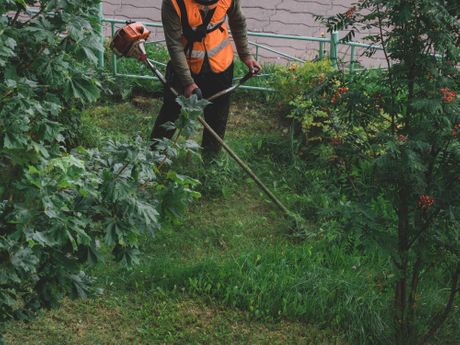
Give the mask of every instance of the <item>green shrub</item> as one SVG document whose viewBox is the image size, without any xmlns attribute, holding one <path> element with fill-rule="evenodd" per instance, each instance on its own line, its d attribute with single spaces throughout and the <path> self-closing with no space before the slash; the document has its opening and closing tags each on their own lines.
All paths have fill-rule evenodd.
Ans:
<svg viewBox="0 0 460 345">
<path fill-rule="evenodd" d="M 197 181 L 171 171 L 170 162 L 182 151 L 193 145 L 182 146 L 166 140 L 159 143 L 160 151 L 150 151 L 150 143 L 138 138 L 121 141 L 101 141 L 96 143 L 99 149 L 77 148 L 81 109 L 87 104 L 96 101 L 101 93 L 101 85 L 98 79 L 99 71 L 95 67 L 97 53 L 102 49 L 98 35 L 97 1 L 40 1 L 38 13 L 29 18 L 24 15 L 27 5 L 33 5 L 35 1 L 9 0 L 0 4 L 0 177 L 0 330 L 5 321 L 13 318 L 28 319 L 39 308 L 56 306 L 63 295 L 86 296 L 91 279 L 81 270 L 99 260 L 101 247 L 107 247 L 118 261 L 130 266 L 138 261 L 140 241 L 147 236 L 151 237 L 164 221 L 180 216 L 186 204 L 199 195 L 191 190 Z M 192 127 L 192 122 L 201 109 L 191 99 L 190 104 L 186 102 L 180 120 L 183 126 Z"/>
</svg>

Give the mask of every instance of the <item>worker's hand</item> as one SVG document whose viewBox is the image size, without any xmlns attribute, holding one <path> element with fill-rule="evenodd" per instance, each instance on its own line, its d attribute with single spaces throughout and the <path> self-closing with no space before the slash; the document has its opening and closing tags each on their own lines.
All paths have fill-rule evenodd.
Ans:
<svg viewBox="0 0 460 345">
<path fill-rule="evenodd" d="M 250 72 L 254 75 L 258 74 L 262 69 L 261 65 L 252 57 L 249 57 L 243 60 L 243 61 L 247 66 Z"/>
<path fill-rule="evenodd" d="M 199 100 L 203 99 L 203 95 L 201 90 L 200 88 L 196 88 L 193 92 L 194 96 L 195 94 L 198 100 Z"/>
<path fill-rule="evenodd" d="M 195 89 L 198 89 L 198 85 L 195 83 L 193 83 L 185 87 L 184 92 L 185 97 L 190 98 L 193 93 Z"/>
</svg>

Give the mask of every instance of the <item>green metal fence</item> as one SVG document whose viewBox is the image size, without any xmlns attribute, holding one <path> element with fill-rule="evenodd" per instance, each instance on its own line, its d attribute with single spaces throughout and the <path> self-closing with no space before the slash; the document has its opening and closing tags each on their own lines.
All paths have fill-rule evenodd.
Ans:
<svg viewBox="0 0 460 345">
<path fill-rule="evenodd" d="M 252 41 L 251 38 L 265 38 L 296 41 L 313 42 L 318 43 L 317 59 L 322 59 L 328 57 L 334 67 L 338 67 L 339 57 L 339 50 L 340 46 L 346 46 L 350 51 L 349 61 L 346 62 L 347 67 L 350 72 L 355 72 L 357 63 L 356 58 L 357 48 L 364 49 L 370 49 L 381 50 L 382 48 L 376 45 L 372 45 L 355 42 L 341 42 L 339 32 L 332 32 L 330 37 L 313 37 L 290 35 L 277 34 L 254 32 L 248 32 L 249 44 L 255 48 L 255 58 L 259 58 L 261 50 L 267 51 L 284 58 L 290 61 L 294 61 L 303 63 L 307 61 L 300 58 L 275 49 L 265 44 L 262 44 Z M 123 74 L 118 72 L 118 60 L 115 54 L 112 54 L 111 61 L 112 71 L 115 76 L 131 78 L 146 79 L 155 79 L 157 77 L 128 74 Z M 103 17 L 103 9 L 101 3 L 100 8 L 101 27 L 108 23 L 112 37 L 115 33 L 118 25 L 125 24 L 125 20 L 112 19 Z M 244 89 L 266 91 L 274 91 L 270 88 L 250 86 L 243 86 Z M 148 22 L 143 24 L 151 28 L 163 28 L 161 23 Z M 102 68 L 104 64 L 104 53 L 102 52 L 99 58 L 99 63 Z M 101 40 L 105 40 L 103 28 L 101 31 Z M 161 43 L 165 40 L 160 40 L 150 43 Z M 329 48 L 328 54 L 326 54 L 327 45 Z M 157 61 L 156 64 L 165 65 Z M 267 74 L 262 76 L 268 76 Z"/>
<path fill-rule="evenodd" d="M 314 37 L 267 33 L 253 32 L 248 32 L 248 37 L 278 39 L 295 41 L 314 42 L 318 43 L 318 51 L 317 58 L 322 59 L 326 57 L 326 45 L 329 45 L 329 54 L 327 55 L 334 67 L 338 67 L 339 55 L 339 46 L 347 46 L 350 50 L 350 57 L 348 63 L 348 68 L 351 73 L 356 70 L 356 48 L 382 50 L 381 46 L 365 44 L 357 42 L 341 42 L 339 32 L 332 32 L 330 37 Z M 115 19 L 104 18 L 103 7 L 102 1 L 99 5 L 100 31 L 99 32 L 102 45 L 104 44 L 105 38 L 105 24 L 109 24 L 112 38 L 116 30 L 116 25 L 124 25 L 127 21 Z M 249 44 L 255 47 L 255 58 L 259 59 L 260 50 L 264 50 L 285 58 L 291 61 L 295 61 L 303 63 L 307 61 L 300 58 L 272 48 L 272 47 L 249 40 Z M 150 76 L 127 74 L 118 73 L 118 60 L 115 54 L 112 54 L 111 62 L 112 72 L 115 76 L 142 79 L 157 79 L 156 77 Z M 253 86 L 243 86 L 240 88 L 267 91 L 273 91 L 273 89 Z M 98 57 L 99 67 L 104 67 L 105 55 L 104 51 L 101 51 Z M 154 28 L 163 28 L 161 23 L 148 22 L 143 25 Z M 37 13 L 34 9 L 30 9 L 26 12 L 29 14 Z M 152 43 L 159 43 L 164 42 L 164 40 L 160 40 Z M 156 60 L 156 64 L 165 65 Z M 268 76 L 268 73 L 261 76 Z"/>
</svg>

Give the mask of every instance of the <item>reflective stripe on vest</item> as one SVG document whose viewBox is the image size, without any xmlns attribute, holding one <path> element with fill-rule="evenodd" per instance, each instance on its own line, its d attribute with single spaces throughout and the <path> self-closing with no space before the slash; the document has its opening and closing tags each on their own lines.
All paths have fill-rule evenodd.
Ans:
<svg viewBox="0 0 460 345">
<path fill-rule="evenodd" d="M 191 57 L 191 58 L 200 59 L 204 59 L 207 53 L 208 58 L 214 57 L 216 55 L 225 48 L 229 45 L 231 45 L 230 41 L 231 40 L 227 39 L 223 41 L 219 44 L 219 45 L 206 51 L 196 50 L 192 50 Z"/>
<path fill-rule="evenodd" d="M 224 71 L 230 66 L 233 61 L 234 56 L 233 49 L 229 36 L 226 20 L 228 10 L 232 4 L 232 0 L 218 0 L 214 14 L 208 26 L 208 31 L 220 26 L 220 27 L 211 32 L 207 33 L 206 37 L 200 42 L 194 42 L 190 55 L 186 54 L 187 61 L 192 73 L 196 74 L 200 73 L 204 60 L 207 56 L 210 68 L 216 73 L 220 73 Z M 194 29 L 202 24 L 202 18 L 200 12 L 201 5 L 197 4 L 194 0 L 183 0 L 186 8 L 188 18 L 188 22 L 191 28 Z M 176 0 L 171 1 L 179 17 L 182 15 Z M 184 48 L 187 44 L 185 37 L 183 37 L 182 41 Z"/>
<path fill-rule="evenodd" d="M 227 16 L 228 15 L 225 15 L 222 20 L 214 24 L 210 23 L 207 27 L 208 28 L 206 29 L 210 31 L 226 22 Z"/>
</svg>

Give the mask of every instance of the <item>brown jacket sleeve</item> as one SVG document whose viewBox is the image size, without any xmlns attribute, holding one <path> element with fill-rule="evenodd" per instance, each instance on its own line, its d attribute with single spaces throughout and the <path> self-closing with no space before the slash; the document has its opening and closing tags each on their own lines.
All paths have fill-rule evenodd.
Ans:
<svg viewBox="0 0 460 345">
<path fill-rule="evenodd" d="M 181 42 L 182 32 L 182 27 L 179 16 L 171 3 L 171 0 L 163 0 L 162 7 L 162 20 L 167 47 L 175 74 L 177 75 L 183 87 L 190 85 L 194 82 L 188 65 L 184 51 L 184 48 Z"/>
<path fill-rule="evenodd" d="M 240 4 L 240 0 L 233 0 L 232 5 L 228 12 L 230 29 L 237 49 L 238 54 L 241 60 L 243 60 L 251 55 L 249 48 L 248 40 L 247 35 L 247 28 L 246 19 L 242 11 Z"/>
</svg>

